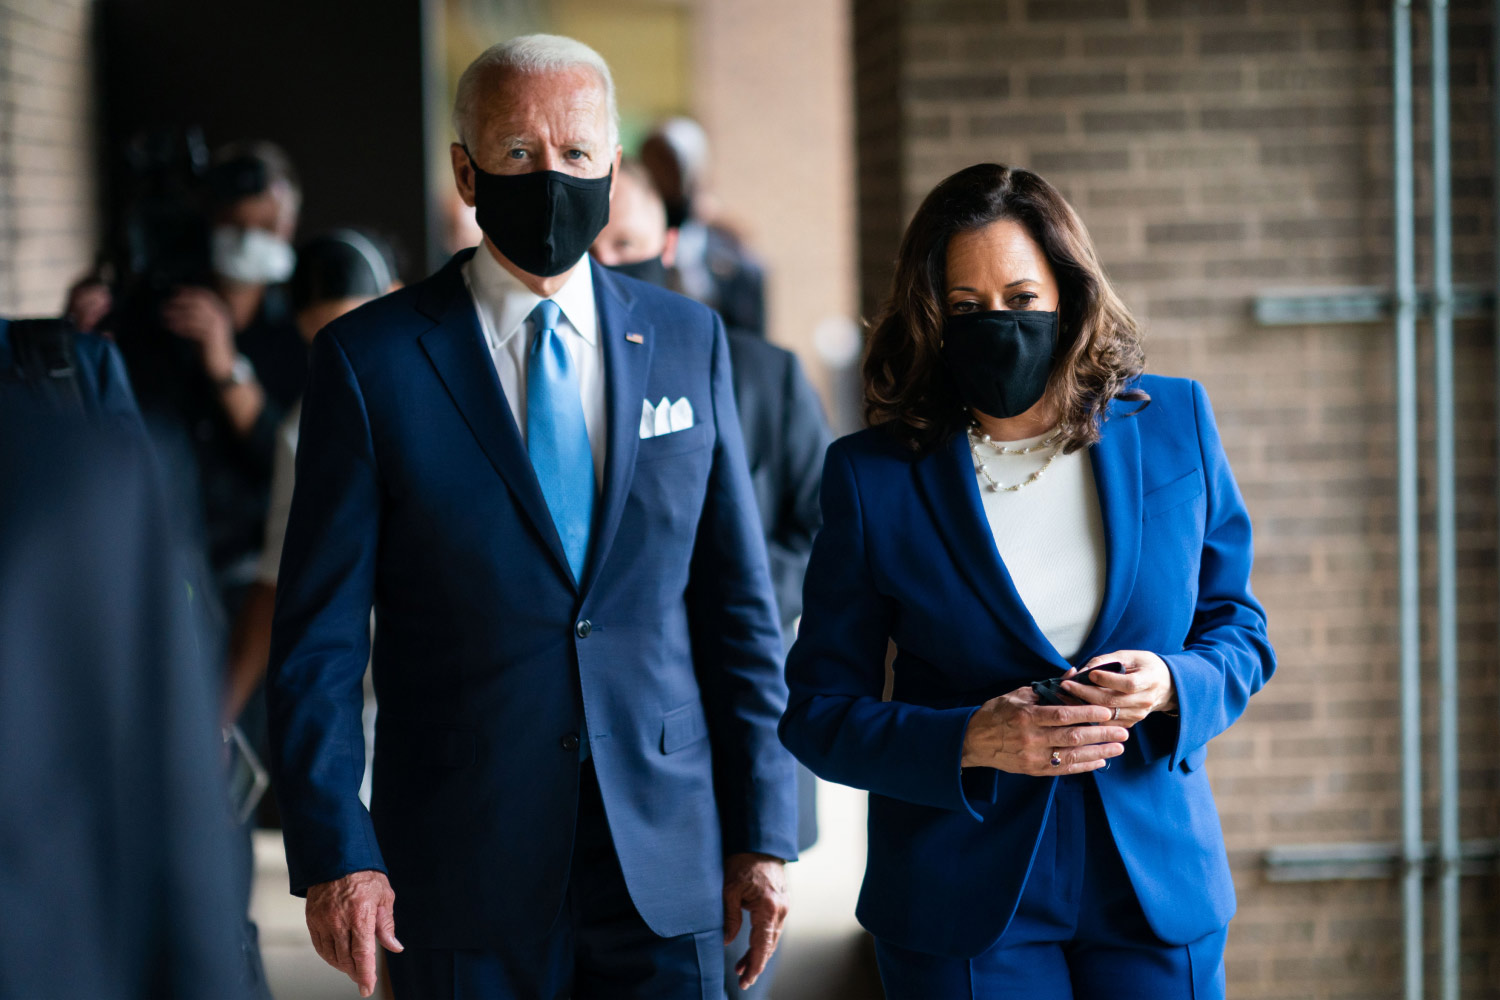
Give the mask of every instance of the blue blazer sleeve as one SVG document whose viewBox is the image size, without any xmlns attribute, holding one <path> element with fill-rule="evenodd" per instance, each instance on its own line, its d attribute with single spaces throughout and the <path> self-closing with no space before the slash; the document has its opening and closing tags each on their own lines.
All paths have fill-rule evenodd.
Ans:
<svg viewBox="0 0 1500 1000">
<path fill-rule="evenodd" d="M 302 412 L 295 487 L 280 567 L 267 686 L 274 783 L 281 808 L 291 883 L 294 893 L 359 870 L 386 870 L 368 813 L 357 796 L 363 772 L 362 681 L 369 655 L 369 628 L 380 514 L 380 489 L 368 417 L 356 376 L 333 330 L 326 330 L 315 339 L 309 383 Z"/>
<path fill-rule="evenodd" d="M 780 665 L 781 632 L 770 580 L 763 534 L 747 464 L 733 390 L 727 341 L 721 321 L 715 314 L 711 387 L 716 435 L 714 458 L 690 570 L 688 606 L 697 675 L 709 724 L 724 853 L 758 852 L 789 860 L 798 856 L 795 764 L 776 738 L 776 725 L 786 704 L 786 688 Z"/>
<path fill-rule="evenodd" d="M 1170 766 L 1176 767 L 1186 755 L 1203 746 L 1234 723 L 1244 712 L 1250 697 L 1262 688 L 1276 669 L 1275 653 L 1267 637 L 1265 612 L 1251 591 L 1252 535 L 1250 519 L 1228 463 L 1207 395 L 1200 383 L 1192 383 L 1195 418 L 1207 491 L 1207 510 L 1197 598 L 1192 627 L 1182 650 L 1163 655 L 1174 682 L 1178 707 L 1178 720 L 1156 715 L 1146 721 L 1153 738 L 1141 742 L 1148 758 L 1155 756 L 1152 746 L 1170 754 Z"/>
<path fill-rule="evenodd" d="M 962 749 L 969 720 L 977 707 L 942 709 L 882 701 L 887 647 L 894 612 L 890 601 L 876 589 L 865 552 L 866 517 L 872 514 L 862 502 L 854 467 L 838 441 L 828 450 L 822 482 L 823 527 L 814 544 L 804 588 L 804 612 L 799 634 L 788 659 L 789 706 L 779 727 L 783 743 L 814 773 L 827 780 L 919 804 L 968 812 L 980 820 L 965 794 L 962 782 Z"/>
</svg>

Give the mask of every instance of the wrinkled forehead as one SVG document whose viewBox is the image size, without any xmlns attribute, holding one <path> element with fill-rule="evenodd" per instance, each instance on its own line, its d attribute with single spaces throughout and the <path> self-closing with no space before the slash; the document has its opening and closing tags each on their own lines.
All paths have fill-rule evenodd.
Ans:
<svg viewBox="0 0 1500 1000">
<path fill-rule="evenodd" d="M 601 148 L 609 142 L 609 117 L 605 87 L 598 75 L 587 66 L 560 70 L 522 71 L 501 68 L 491 71 L 481 82 L 475 105 L 476 134 L 481 144 L 510 144 L 514 139 L 557 143 L 584 144 Z"/>
</svg>

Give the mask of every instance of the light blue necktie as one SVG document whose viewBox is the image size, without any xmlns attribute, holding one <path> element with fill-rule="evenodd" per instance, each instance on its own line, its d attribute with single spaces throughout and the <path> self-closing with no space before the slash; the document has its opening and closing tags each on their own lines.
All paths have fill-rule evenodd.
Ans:
<svg viewBox="0 0 1500 1000">
<path fill-rule="evenodd" d="M 529 315 L 534 331 L 527 369 L 527 441 L 529 456 L 576 581 L 581 584 L 588 552 L 595 495 L 594 464 L 582 407 L 579 374 L 556 327 L 561 311 L 555 302 L 543 299 Z"/>
</svg>

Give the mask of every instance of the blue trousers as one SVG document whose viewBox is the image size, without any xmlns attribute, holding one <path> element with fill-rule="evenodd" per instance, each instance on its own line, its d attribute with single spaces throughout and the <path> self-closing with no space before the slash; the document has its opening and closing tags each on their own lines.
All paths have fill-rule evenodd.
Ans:
<svg viewBox="0 0 1500 1000">
<path fill-rule="evenodd" d="M 1037 855 L 1012 922 L 998 942 L 977 957 L 967 960 L 916 952 L 877 938 L 877 960 L 888 1000 L 1224 1000 L 1223 952 L 1226 928 L 1186 945 L 1166 945 L 1150 930 L 1113 841 L 1092 774 L 1058 778 L 1053 803 L 1037 849 Z"/>
<path fill-rule="evenodd" d="M 582 765 L 579 810 L 569 886 L 563 908 L 554 926 L 539 940 L 505 943 L 493 950 L 408 949 L 387 955 L 391 986 L 399 1000 L 724 1000 L 722 927 L 664 940 L 653 933 L 633 906 L 611 839 L 593 765 L 587 761 Z"/>
</svg>

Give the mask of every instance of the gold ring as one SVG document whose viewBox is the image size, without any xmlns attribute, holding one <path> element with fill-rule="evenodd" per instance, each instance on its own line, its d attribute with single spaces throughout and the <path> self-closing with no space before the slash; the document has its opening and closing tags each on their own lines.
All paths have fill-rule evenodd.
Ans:
<svg viewBox="0 0 1500 1000">
<path fill-rule="evenodd" d="M 1050 758 L 1050 762 L 1051 766 L 1056 767 L 1061 766 L 1062 762 L 1060 755 L 1057 751 L 1052 751 Z"/>
</svg>

